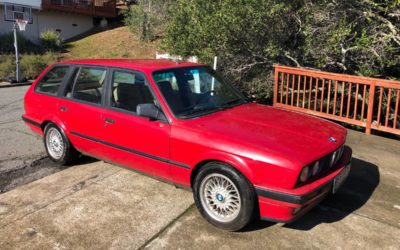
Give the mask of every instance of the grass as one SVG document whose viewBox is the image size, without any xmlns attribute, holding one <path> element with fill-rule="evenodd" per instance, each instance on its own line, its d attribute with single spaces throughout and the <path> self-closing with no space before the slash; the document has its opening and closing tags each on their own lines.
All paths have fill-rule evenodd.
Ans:
<svg viewBox="0 0 400 250">
<path fill-rule="evenodd" d="M 44 53 L 39 50 L 30 54 L 25 53 L 21 55 L 22 75 L 30 79 L 34 79 L 46 66 L 59 60 L 85 59 L 100 58 L 155 58 L 156 52 L 160 45 L 160 40 L 148 43 L 140 41 L 136 36 L 129 31 L 127 27 L 119 27 L 114 29 L 103 31 L 72 42 L 69 42 L 64 45 L 65 50 L 61 54 L 58 52 L 50 52 Z M 15 75 L 15 61 L 13 53 L 3 54 L 0 52 L 0 79 Z M 25 50 L 34 51 L 30 46 Z M 0 45 L 2 41 L 6 39 L 0 39 Z M 0 51 L 4 46 L 0 46 Z"/>
<path fill-rule="evenodd" d="M 114 29 L 101 32 L 76 41 L 70 42 L 66 44 L 66 50 L 61 59 L 67 60 L 74 59 L 109 58 L 155 58 L 155 54 L 159 46 L 159 41 L 147 43 L 141 41 L 125 27 L 119 27 Z"/>
</svg>

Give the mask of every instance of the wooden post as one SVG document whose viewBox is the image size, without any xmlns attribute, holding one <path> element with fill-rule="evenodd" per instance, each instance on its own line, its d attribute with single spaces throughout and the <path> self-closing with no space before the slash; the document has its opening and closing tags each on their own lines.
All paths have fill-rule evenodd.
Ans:
<svg viewBox="0 0 400 250">
<path fill-rule="evenodd" d="M 274 66 L 274 88 L 273 105 L 276 106 L 278 98 L 278 89 L 279 75 L 278 66 Z"/>
<path fill-rule="evenodd" d="M 365 134 L 369 135 L 371 134 L 371 128 L 373 116 L 374 101 L 375 91 L 376 82 L 372 82 L 370 86 L 369 93 L 368 107 L 367 118 Z"/>
</svg>

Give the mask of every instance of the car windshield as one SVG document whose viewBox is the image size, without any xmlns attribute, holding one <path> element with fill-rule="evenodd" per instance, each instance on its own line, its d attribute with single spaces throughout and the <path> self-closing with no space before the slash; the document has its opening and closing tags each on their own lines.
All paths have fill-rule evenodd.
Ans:
<svg viewBox="0 0 400 250">
<path fill-rule="evenodd" d="M 160 71 L 153 73 L 153 78 L 167 103 L 170 108 L 176 117 L 181 118 L 190 118 L 204 115 L 221 110 L 233 107 L 247 102 L 245 97 L 230 84 L 225 81 L 214 71 L 211 68 L 204 66 L 192 67 L 177 68 Z"/>
</svg>

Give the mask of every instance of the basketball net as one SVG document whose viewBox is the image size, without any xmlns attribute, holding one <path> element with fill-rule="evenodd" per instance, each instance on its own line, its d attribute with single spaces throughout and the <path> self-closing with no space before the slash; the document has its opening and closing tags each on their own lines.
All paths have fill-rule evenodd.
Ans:
<svg viewBox="0 0 400 250">
<path fill-rule="evenodd" d="M 18 26 L 20 31 L 25 31 L 26 26 L 28 22 L 27 20 L 17 19 L 16 22 Z"/>
</svg>

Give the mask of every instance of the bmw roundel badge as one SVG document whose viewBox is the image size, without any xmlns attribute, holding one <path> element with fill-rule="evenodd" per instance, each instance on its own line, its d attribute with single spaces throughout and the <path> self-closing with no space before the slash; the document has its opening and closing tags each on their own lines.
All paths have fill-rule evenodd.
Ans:
<svg viewBox="0 0 400 250">
<path fill-rule="evenodd" d="M 332 142 L 337 142 L 336 138 L 332 137 L 329 137 L 329 140 Z"/>
</svg>

